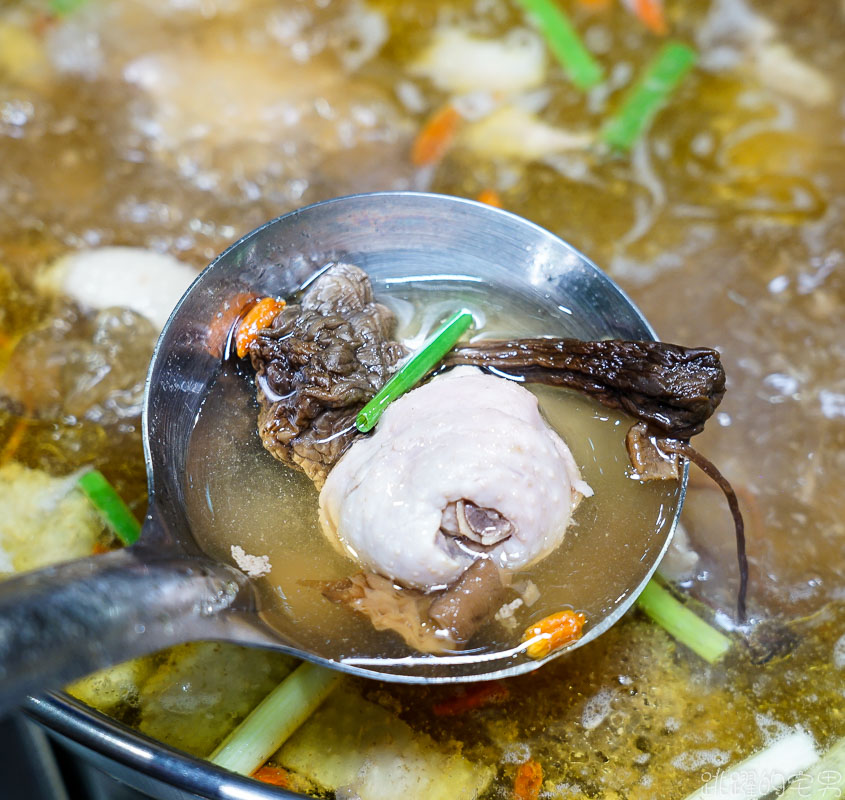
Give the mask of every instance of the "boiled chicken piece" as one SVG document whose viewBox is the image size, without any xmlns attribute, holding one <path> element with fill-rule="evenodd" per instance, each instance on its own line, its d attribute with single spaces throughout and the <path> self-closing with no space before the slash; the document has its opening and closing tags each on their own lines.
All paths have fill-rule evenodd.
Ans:
<svg viewBox="0 0 845 800">
<path fill-rule="evenodd" d="M 320 495 L 320 516 L 325 534 L 343 552 L 364 566 L 403 585 L 423 589 L 441 588 L 456 581 L 475 560 L 485 557 L 505 572 L 519 570 L 545 557 L 562 542 L 576 504 L 593 492 L 582 479 L 568 447 L 541 417 L 536 397 L 517 383 L 483 373 L 474 367 L 458 367 L 400 398 L 386 410 L 373 436 L 356 441 L 330 472 Z"/>
</svg>

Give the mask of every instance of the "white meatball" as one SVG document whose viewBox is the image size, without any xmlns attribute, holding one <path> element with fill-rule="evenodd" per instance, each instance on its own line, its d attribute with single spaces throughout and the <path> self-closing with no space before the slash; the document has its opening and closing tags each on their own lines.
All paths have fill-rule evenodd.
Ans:
<svg viewBox="0 0 845 800">
<path fill-rule="evenodd" d="M 325 534 L 343 552 L 366 567 L 410 587 L 430 588 L 454 582 L 477 555 L 442 530 L 445 512 L 461 499 L 483 509 L 493 509 L 510 523 L 510 535 L 487 551 L 504 570 L 518 570 L 546 556 L 561 543 L 573 510 L 582 497 L 592 495 L 564 441 L 542 420 L 535 396 L 517 383 L 483 373 L 475 367 L 458 367 L 397 400 L 386 410 L 373 436 L 358 440 L 331 471 L 320 495 L 320 516 Z"/>
<path fill-rule="evenodd" d="M 196 270 L 169 255 L 134 247 L 103 247 L 97 249 L 74 252 L 60 258 L 53 264 L 42 278 L 39 287 L 47 291 L 59 291 L 71 297 L 84 308 L 99 310 L 111 307 L 129 308 L 147 318 L 161 330 L 176 304 L 198 274 Z"/>
</svg>

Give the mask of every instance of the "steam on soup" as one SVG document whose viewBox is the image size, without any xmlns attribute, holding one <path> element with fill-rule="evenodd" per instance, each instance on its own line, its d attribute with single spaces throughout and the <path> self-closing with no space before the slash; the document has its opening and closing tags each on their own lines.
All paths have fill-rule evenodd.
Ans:
<svg viewBox="0 0 845 800">
<path fill-rule="evenodd" d="M 146 505 L 139 418 L 144 373 L 163 309 L 134 302 L 144 295 L 135 266 L 181 281 L 174 258 L 190 273 L 244 232 L 289 209 L 330 196 L 374 189 L 421 188 L 492 200 L 556 232 L 610 271 L 665 339 L 717 346 L 730 378 L 729 392 L 699 441 L 735 484 L 748 526 L 752 628 L 767 617 L 786 625 L 788 648 L 746 649 L 748 629 L 732 630 L 737 581 L 730 519 L 712 487 L 691 475 L 680 540 L 660 569 L 698 602 L 697 611 L 735 637 L 731 653 L 711 666 L 634 611 L 597 641 L 530 675 L 478 693 L 351 683 L 272 759 L 303 791 L 407 795 L 442 774 L 449 797 L 484 789 L 490 798 L 508 795 L 516 779 L 553 797 L 682 798 L 712 776 L 780 740 L 823 752 L 842 737 L 843 563 L 843 278 L 845 179 L 841 105 L 845 74 L 842 4 L 809 0 L 666 2 L 661 28 L 697 49 L 699 60 L 628 153 L 606 158 L 590 145 L 663 41 L 619 4 L 561 2 L 606 79 L 591 91 L 577 89 L 517 3 L 247 0 L 195 3 L 142 0 L 89 2 L 60 17 L 38 2 L 6 3 L 0 11 L 0 503 L 0 569 L 4 574 L 116 544 L 73 487 L 75 471 L 97 465 L 140 517 Z M 286 609 L 272 624 L 295 619 L 401 643 L 296 582 L 301 574 L 342 581 L 350 564 L 328 546 L 320 560 L 309 543 L 321 540 L 312 481 L 265 458 L 254 427 L 255 399 L 242 375 L 223 373 L 206 406 L 244 425 L 222 444 L 237 455 L 222 470 L 197 448 L 192 464 L 198 485 L 229 484 L 275 513 L 242 518 L 226 504 L 213 511 L 238 529 L 245 554 L 270 556 L 265 608 Z M 292 667 L 278 655 L 201 643 L 127 665 L 73 691 L 132 727 L 205 757 Z M 640 485 L 628 478 L 622 416 L 552 387 L 532 386 L 546 420 L 567 444 L 594 496 L 579 505 L 561 546 L 524 576 L 545 590 L 532 606 L 525 586 L 513 614 L 518 624 L 568 605 L 586 610 L 603 599 L 573 595 L 593 579 L 589 551 L 573 552 L 591 526 L 621 537 L 632 515 L 653 523 L 672 483 Z M 555 333 L 555 318 L 535 319 L 532 308 L 454 285 L 429 298 L 487 310 L 486 330 L 497 337 Z M 413 339 L 430 303 L 426 287 L 376 286 L 397 315 L 399 340 Z M 95 252 L 132 292 L 110 295 L 99 261 L 83 271 L 98 292 L 80 290 L 47 267 L 65 256 Z M 271 534 L 280 525 L 295 533 L 289 559 L 274 558 Z M 554 588 L 556 559 L 568 554 L 569 591 Z M 637 569 L 620 545 L 620 559 L 600 569 Z M 766 777 L 746 770 L 741 785 L 764 788 Z M 328 760 L 329 745 L 357 758 Z M 508 630 L 493 620 L 490 635 Z"/>
</svg>

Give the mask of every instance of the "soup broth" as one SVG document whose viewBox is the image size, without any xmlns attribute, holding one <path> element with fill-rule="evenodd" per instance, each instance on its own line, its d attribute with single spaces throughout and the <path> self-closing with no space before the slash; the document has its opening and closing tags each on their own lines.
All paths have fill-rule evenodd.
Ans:
<svg viewBox="0 0 845 800">
<path fill-rule="evenodd" d="M 317 492 L 307 476 L 275 461 L 262 447 L 256 429 L 257 412 L 254 381 L 228 366 L 219 374 L 199 415 L 190 442 L 187 466 L 187 498 L 189 519 L 197 541 L 212 556 L 230 562 L 233 543 L 251 554 L 268 555 L 273 572 L 259 580 L 265 620 L 289 637 L 331 659 L 378 653 L 398 657 L 408 652 L 393 632 L 377 633 L 366 620 L 328 602 L 310 582 L 333 581 L 361 570 L 357 564 L 336 552 L 320 530 L 317 515 Z M 568 606 L 585 613 L 588 620 L 606 616 L 641 582 L 666 540 L 678 500 L 679 482 L 646 482 L 634 479 L 623 440 L 632 420 L 571 392 L 547 387 L 533 387 L 545 418 L 569 446 L 594 496 L 581 501 L 561 546 L 542 561 L 513 576 L 515 582 L 532 580 L 541 593 L 537 603 L 517 614 L 518 630 L 510 630 L 492 622 L 469 643 L 472 650 L 497 651 L 515 647 L 528 624 Z M 394 307 L 401 322 L 395 336 L 413 350 L 452 308 L 467 307 L 478 321 L 472 336 L 482 338 L 561 334 L 560 323 L 540 306 L 499 293 L 493 287 L 449 281 L 399 282 L 376 287 L 377 299 Z"/>
<path fill-rule="evenodd" d="M 172 255 L 196 270 L 257 224 L 305 204 L 351 192 L 414 188 L 491 199 L 563 237 L 609 272 L 642 310 L 662 339 L 718 348 L 728 375 L 728 394 L 696 444 L 736 486 L 748 528 L 750 628 L 771 620 L 790 633 L 789 646 L 761 664 L 747 645 L 753 630 L 735 631 L 736 555 L 732 525 L 719 495 L 692 470 L 682 520 L 688 546 L 661 566 L 704 618 L 735 637 L 729 657 L 711 666 L 634 610 L 597 641 L 506 685 L 508 696 L 462 714 L 440 715 L 435 709 L 463 695 L 449 687 L 421 689 L 352 681 L 351 687 L 421 732 L 497 771 L 486 798 L 511 799 L 518 767 L 532 758 L 543 767 L 542 799 L 681 800 L 715 775 L 800 728 L 822 752 L 845 735 L 843 708 L 845 531 L 845 140 L 843 136 L 845 10 L 839 0 L 665 0 L 667 37 L 693 45 L 700 59 L 628 153 L 609 155 L 589 143 L 666 40 L 626 10 L 635 3 L 556 0 L 606 76 L 592 91 L 578 90 L 517 2 L 509 0 L 203 0 L 133 0 L 56 3 L 22 0 L 0 4 L 0 521 L 2 573 L 86 554 L 115 542 L 90 513 L 80 539 L 62 504 L 50 515 L 19 474 L 60 481 L 93 464 L 104 473 L 140 520 L 146 510 L 146 482 L 139 419 L 144 375 L 156 335 L 150 321 L 133 312 L 85 307 L 46 280 L 57 257 L 121 244 Z M 97 691 L 77 695 L 136 730 L 204 758 L 285 674 L 278 653 L 197 644 L 119 668 Z M 254 554 L 270 553 L 275 572 L 287 562 L 270 551 L 280 530 L 319 542 L 311 485 L 259 449 L 252 389 L 243 375 L 223 374 L 210 402 L 237 410 L 214 435 L 220 449 L 193 452 L 194 519 Z M 566 437 L 597 496 L 581 505 L 564 546 L 531 576 L 558 600 L 551 569 L 601 513 L 616 536 L 634 509 L 657 520 L 661 500 L 625 476 L 620 447 L 623 424 L 582 400 L 543 389 L 543 413 Z M 421 74 L 420 57 L 442 31 L 516 45 L 529 60 L 522 89 L 464 91 L 474 63 L 453 51 L 443 70 Z M 417 166 L 411 158 L 414 140 L 439 111 L 457 102 L 467 117 L 439 162 Z M 558 330 L 528 310 L 484 296 L 488 333 Z M 274 572 L 295 610 L 373 635 L 358 621 Z M 412 339 L 413 295 L 382 285 Z M 265 613 L 288 625 L 283 598 L 266 585 Z M 496 129 L 482 118 L 500 99 L 511 107 Z M 606 497 L 625 490 L 637 494 L 631 505 L 612 510 Z M 772 787 L 747 771 L 737 779 L 759 794 Z M 349 565 L 326 548 L 325 570 L 341 574 Z M 595 462 L 587 436 L 613 444 Z M 201 492 L 219 484 L 221 501 L 208 506 Z M 537 136 L 562 146 L 538 153 Z M 577 406 L 578 425 L 569 432 L 570 404 Z M 526 119 L 545 127 L 502 127 Z M 127 266 L 118 258 L 113 271 L 123 280 Z M 607 457 L 617 472 L 599 475 Z M 312 568 L 304 555 L 294 574 Z"/>
</svg>

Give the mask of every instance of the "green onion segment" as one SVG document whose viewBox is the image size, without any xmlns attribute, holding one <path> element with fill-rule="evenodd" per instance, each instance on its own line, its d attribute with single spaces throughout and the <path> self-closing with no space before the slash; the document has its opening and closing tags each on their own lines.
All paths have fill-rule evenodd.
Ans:
<svg viewBox="0 0 845 800">
<path fill-rule="evenodd" d="M 450 317 L 402 367 L 362 409 L 356 419 L 356 428 L 364 434 L 375 426 L 388 404 L 415 386 L 452 348 L 464 332 L 469 328 L 473 321 L 472 314 L 466 310 L 460 310 Z"/>
<path fill-rule="evenodd" d="M 583 43 L 573 25 L 559 5 L 552 0 L 515 0 L 525 10 L 545 38 L 549 47 L 569 78 L 579 89 L 586 90 L 591 88 L 603 81 L 603 70 Z"/>
<path fill-rule="evenodd" d="M 661 107 L 665 105 L 672 93 L 697 62 L 697 52 L 686 44 L 676 41 L 670 41 L 665 44 L 628 91 L 621 104 L 601 129 L 600 139 L 614 150 L 624 151 L 630 149 L 642 135 Z"/>
<path fill-rule="evenodd" d="M 97 470 L 90 470 L 80 477 L 77 484 L 101 515 L 108 526 L 125 545 L 131 545 L 139 538 L 141 526 L 125 503 L 101 472 Z"/>
<path fill-rule="evenodd" d="M 719 660 L 731 646 L 731 640 L 699 617 L 680 602 L 666 589 L 659 585 L 655 580 L 651 580 L 637 599 L 637 605 L 655 622 L 662 627 L 672 636 L 711 664 Z"/>
<path fill-rule="evenodd" d="M 210 761 L 219 766 L 242 775 L 250 775 L 264 764 L 268 759 L 319 706 L 342 680 L 341 673 L 304 661 L 259 703 L 256 707 L 211 754 Z"/>
</svg>

